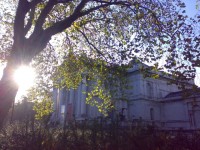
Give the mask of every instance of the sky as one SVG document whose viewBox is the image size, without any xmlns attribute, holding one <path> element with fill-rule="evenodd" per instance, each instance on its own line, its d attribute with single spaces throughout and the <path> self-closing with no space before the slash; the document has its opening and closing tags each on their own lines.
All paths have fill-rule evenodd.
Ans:
<svg viewBox="0 0 200 150">
<path fill-rule="evenodd" d="M 193 17 L 198 13 L 200 13 L 200 6 L 199 7 L 197 10 L 196 5 L 199 4 L 200 5 L 200 0 L 182 0 L 186 5 L 186 13 L 189 17 Z"/>
</svg>

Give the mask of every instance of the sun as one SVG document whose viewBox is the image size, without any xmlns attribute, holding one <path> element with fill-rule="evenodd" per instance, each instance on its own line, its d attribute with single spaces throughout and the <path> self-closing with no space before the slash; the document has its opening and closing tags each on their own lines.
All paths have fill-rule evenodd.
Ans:
<svg viewBox="0 0 200 150">
<path fill-rule="evenodd" d="M 25 91 L 31 87 L 32 85 L 33 87 L 35 76 L 36 76 L 35 71 L 34 69 L 28 66 L 21 66 L 15 71 L 14 75 L 14 79 L 17 84 L 18 84 L 19 88 L 21 91 Z"/>
</svg>

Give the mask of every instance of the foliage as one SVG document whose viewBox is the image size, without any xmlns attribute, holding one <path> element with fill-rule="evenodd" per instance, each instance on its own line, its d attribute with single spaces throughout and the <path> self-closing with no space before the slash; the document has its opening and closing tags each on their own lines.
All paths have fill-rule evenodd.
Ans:
<svg viewBox="0 0 200 150">
<path fill-rule="evenodd" d="M 30 90 L 29 88 L 28 95 L 25 97 L 34 104 L 33 109 L 35 112 L 35 119 L 38 120 L 43 121 L 45 124 L 48 123 L 50 117 L 52 112 L 53 112 L 52 91 L 53 85 L 52 79 L 52 75 L 53 75 L 57 66 L 57 57 L 55 56 L 55 52 L 53 47 L 50 45 L 49 45 L 47 50 L 46 48 L 43 52 L 35 58 L 31 65 L 37 70 L 37 74 L 34 85 L 33 86 Z"/>
<path fill-rule="evenodd" d="M 122 99 L 122 90 L 125 90 L 127 88 L 126 81 L 127 83 L 126 77 L 127 69 L 130 65 L 120 65 L 110 64 L 100 59 L 95 59 L 89 58 L 84 54 L 78 55 L 71 51 L 66 55 L 66 56 L 62 64 L 58 68 L 53 77 L 54 81 L 54 85 L 58 88 L 66 87 L 68 89 L 74 89 L 79 88 L 80 84 L 84 84 L 88 88 L 87 93 L 84 91 L 86 95 L 86 103 L 97 107 L 102 114 L 107 115 L 107 113 L 113 109 L 114 105 L 113 105 L 117 99 Z"/>
<path fill-rule="evenodd" d="M 38 96 L 40 95 L 45 95 L 50 93 L 53 87 L 52 77 L 56 70 L 58 66 L 59 56 L 57 56 L 55 50 L 51 44 L 49 44 L 47 48 L 41 53 L 36 57 L 34 59 L 31 64 L 32 67 L 35 68 L 36 71 L 35 84 L 33 87 L 35 95 L 37 92 Z M 29 97 L 32 99 L 34 99 L 34 97 Z"/>
<path fill-rule="evenodd" d="M 50 115 L 53 111 L 53 104 L 51 103 L 54 103 L 50 100 L 44 99 L 41 101 L 40 102 L 36 101 L 33 108 L 36 112 L 35 118 L 38 120 L 41 120 L 48 116 L 50 116 Z"/>
<path fill-rule="evenodd" d="M 49 116 L 50 118 L 52 111 L 53 113 L 53 107 L 52 96 L 51 98 L 52 94 L 50 93 L 46 93 L 42 95 L 41 93 L 36 90 L 37 89 L 32 88 L 29 92 L 28 99 L 32 102 L 34 103 L 33 109 L 35 112 L 35 119 L 38 120 L 42 120 L 47 123 L 49 120 Z"/>
<path fill-rule="evenodd" d="M 194 78 L 194 67 L 198 67 L 199 45 L 198 31 L 199 29 L 199 17 L 197 14 L 196 18 L 188 18 L 185 14 L 185 4 L 179 0 L 167 1 L 164 0 L 160 1 L 155 0 L 151 1 L 113 1 L 90 1 L 80 0 L 68 1 L 50 0 L 44 1 L 40 0 L 24 1 L 6 1 L 1 3 L 2 7 L 2 27 L 5 28 L 5 34 L 0 38 L 3 40 L 8 39 L 1 44 L 9 46 L 9 48 L 1 46 L 3 54 L 6 50 L 6 58 L 12 50 L 13 39 L 9 37 L 12 32 L 11 28 L 14 22 L 14 40 L 17 40 L 19 36 L 25 43 L 25 49 L 31 49 L 29 52 L 21 51 L 19 55 L 23 55 L 22 59 L 27 59 L 24 57 L 30 57 L 31 59 L 37 55 L 46 47 L 51 37 L 58 43 L 54 45 L 66 52 L 72 51 L 86 56 L 90 58 L 103 60 L 107 63 L 117 64 L 126 63 L 136 56 L 143 61 L 153 63 L 163 58 L 166 62 L 160 65 L 168 71 L 173 73 L 175 77 L 181 76 L 182 80 L 187 78 Z M 16 6 L 9 10 L 7 5 L 4 5 L 5 2 Z M 63 33 L 55 37 L 52 36 L 61 32 Z M 14 20 L 14 14 L 16 10 L 16 15 Z M 18 32 L 22 30 L 25 34 Z M 10 42 L 10 44 L 2 44 Z"/>
</svg>

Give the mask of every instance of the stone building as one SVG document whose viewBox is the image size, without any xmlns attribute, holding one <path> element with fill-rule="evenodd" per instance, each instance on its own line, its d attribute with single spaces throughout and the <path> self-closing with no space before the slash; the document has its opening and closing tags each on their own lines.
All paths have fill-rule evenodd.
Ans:
<svg viewBox="0 0 200 150">
<path fill-rule="evenodd" d="M 115 105 L 115 110 L 114 114 L 120 116 L 122 122 L 128 122 L 135 126 L 139 121 L 145 125 L 149 124 L 152 125 L 152 124 L 162 129 L 177 129 L 181 128 L 186 129 L 195 129 L 200 128 L 200 96 L 197 92 L 188 97 L 183 96 L 185 92 L 178 89 L 177 85 L 173 84 L 169 84 L 169 81 L 173 79 L 169 76 L 160 75 L 160 77 L 156 79 L 152 78 L 144 78 L 139 68 L 144 64 L 137 64 L 128 70 L 128 84 L 131 88 L 126 90 L 127 101 L 118 101 Z M 76 90 L 54 89 L 54 96 L 53 98 L 55 111 L 53 115 L 54 120 L 58 120 L 62 123 L 66 119 L 67 123 L 68 122 L 73 119 L 80 120 L 89 120 L 103 115 L 98 112 L 98 108 L 86 104 L 86 95 L 88 88 L 85 84 L 86 80 L 83 81 Z M 194 83 L 190 82 L 186 82 L 187 87 L 192 87 Z"/>
</svg>

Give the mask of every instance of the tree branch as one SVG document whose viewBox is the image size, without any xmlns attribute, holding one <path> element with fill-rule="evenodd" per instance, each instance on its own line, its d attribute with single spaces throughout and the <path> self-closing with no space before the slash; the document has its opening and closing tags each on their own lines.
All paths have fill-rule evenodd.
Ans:
<svg viewBox="0 0 200 150">
<path fill-rule="evenodd" d="M 64 30 L 72 25 L 73 22 L 77 19 L 83 16 L 81 13 L 81 11 L 89 0 L 82 0 L 79 4 L 75 9 L 72 15 L 71 15 L 63 20 L 60 21 L 56 23 L 52 26 L 46 29 L 45 32 L 46 33 L 50 35 L 48 36 L 51 36 L 63 31 Z"/>
<path fill-rule="evenodd" d="M 111 2 L 113 1 L 107 2 L 108 1 L 103 1 L 93 0 L 100 3 L 105 3 L 98 6 L 91 8 L 83 12 L 80 12 L 80 15 L 83 16 L 84 16 L 101 8 L 107 7 L 113 5 L 122 5 L 130 8 L 131 5 L 135 5 L 130 3 L 131 2 L 123 1 L 117 1 Z"/>
<path fill-rule="evenodd" d="M 82 0 L 79 4 L 74 11 L 73 15 L 74 14 L 82 12 L 81 11 L 84 7 L 86 3 L 90 1 L 91 0 Z"/>
<path fill-rule="evenodd" d="M 27 24 L 24 29 L 24 32 L 25 36 L 30 29 L 32 25 L 32 22 L 34 18 L 35 11 L 35 7 L 33 7 L 30 12 L 30 14 Z"/>
<path fill-rule="evenodd" d="M 45 39 L 49 39 L 54 35 L 61 32 L 72 25 L 73 24 L 75 20 L 84 16 L 101 8 L 110 6 L 111 5 L 123 5 L 128 6 L 132 5 L 128 2 L 120 1 L 108 2 L 104 4 L 94 7 L 84 11 L 82 11 L 85 6 L 90 0 L 82 0 L 74 10 L 74 12 L 68 17 L 63 20 L 57 22 L 53 25 L 44 30 L 41 30 L 41 32 L 34 31 L 38 33 L 36 35 L 32 34 L 32 38 L 31 36 L 32 41 L 37 40 L 38 37 L 42 42 L 43 40 L 42 45 L 44 45 L 48 43 L 44 43 Z M 46 8 L 47 10 L 43 10 L 40 17 L 42 18 L 40 19 L 38 19 L 38 24 L 42 25 L 41 23 L 43 22 L 45 17 L 46 17 L 47 13 L 48 10 L 49 13 L 50 9 L 50 8 Z M 49 1 L 49 4 L 52 8 L 55 3 L 51 2 L 52 3 L 51 6 Z M 47 7 L 48 3 L 46 6 Z M 45 15 L 42 15 L 43 14 Z"/>
<path fill-rule="evenodd" d="M 32 0 L 30 3 L 30 9 L 32 9 L 34 7 L 38 4 L 42 2 L 44 0 Z"/>
<path fill-rule="evenodd" d="M 91 43 L 85 34 L 85 33 L 78 29 L 77 29 L 83 36 L 88 44 L 94 49 L 95 49 L 97 53 L 105 58 L 104 54 L 93 44 Z"/>
<path fill-rule="evenodd" d="M 16 13 L 14 24 L 14 40 L 16 44 L 17 42 L 17 45 L 23 41 L 24 39 L 24 21 L 26 13 L 30 10 L 29 9 L 30 5 L 27 0 L 19 0 L 18 5 L 18 7 Z"/>
<path fill-rule="evenodd" d="M 41 14 L 40 14 L 35 26 L 34 32 L 40 32 L 42 29 L 43 24 L 47 16 L 57 2 L 54 0 L 49 0 L 45 7 L 42 11 Z"/>
</svg>

